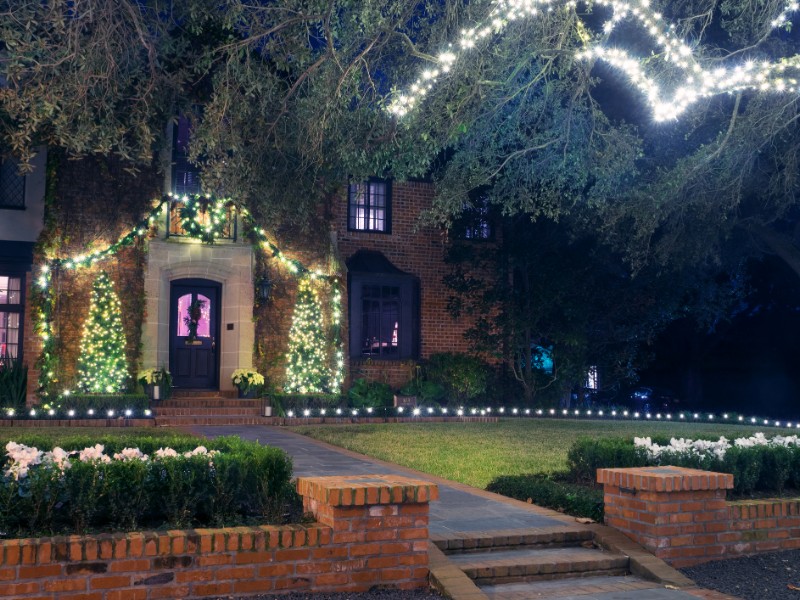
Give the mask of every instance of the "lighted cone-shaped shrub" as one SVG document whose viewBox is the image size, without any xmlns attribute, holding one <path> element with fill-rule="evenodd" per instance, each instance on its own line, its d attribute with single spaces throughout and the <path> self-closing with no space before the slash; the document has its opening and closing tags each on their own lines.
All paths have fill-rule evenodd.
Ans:
<svg viewBox="0 0 800 600">
<path fill-rule="evenodd" d="M 106 272 L 101 272 L 95 281 L 92 289 L 89 313 L 85 323 L 78 366 L 78 387 L 81 391 L 89 393 L 115 393 L 124 390 L 128 374 L 125 352 L 125 335 L 122 323 L 120 301 L 113 288 L 113 284 Z"/>
<path fill-rule="evenodd" d="M 298 295 L 289 336 L 285 390 L 289 393 L 318 393 L 328 391 L 331 375 L 328 366 L 327 348 L 328 344 L 324 328 L 322 311 L 318 294 L 307 279 L 302 279 L 299 284 Z"/>
</svg>

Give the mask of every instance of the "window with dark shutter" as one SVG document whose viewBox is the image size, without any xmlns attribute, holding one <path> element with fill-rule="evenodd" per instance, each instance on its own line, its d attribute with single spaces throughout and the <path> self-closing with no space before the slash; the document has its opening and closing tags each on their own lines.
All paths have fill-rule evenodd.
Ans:
<svg viewBox="0 0 800 600">
<path fill-rule="evenodd" d="M 418 355 L 419 337 L 419 288 L 417 278 L 394 267 L 382 254 L 372 251 L 361 250 L 347 261 L 348 267 L 350 334 L 350 357 L 355 358 L 398 359 L 414 358 Z"/>
</svg>

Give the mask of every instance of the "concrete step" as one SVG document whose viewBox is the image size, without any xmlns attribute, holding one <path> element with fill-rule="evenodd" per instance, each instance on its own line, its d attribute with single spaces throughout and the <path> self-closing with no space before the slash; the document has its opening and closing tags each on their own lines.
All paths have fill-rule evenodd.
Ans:
<svg viewBox="0 0 800 600">
<path fill-rule="evenodd" d="M 154 407 L 154 412 L 157 417 L 201 416 L 261 416 L 261 410 L 260 406 L 241 407 L 214 407 L 210 408 L 188 407 L 179 407 Z"/>
<path fill-rule="evenodd" d="M 490 600 L 509 600 L 568 599 L 584 597 L 588 599 L 599 597 L 613 599 L 645 600 L 661 598 L 684 598 L 682 594 L 674 590 L 666 590 L 662 585 L 629 575 L 621 576 L 591 576 L 587 577 L 485 585 L 479 588 Z"/>
<path fill-rule="evenodd" d="M 588 548 L 580 546 L 568 547 L 523 547 L 505 550 L 490 549 L 486 551 L 451 554 L 448 558 L 478 585 L 510 583 L 600 575 L 628 575 L 629 558 L 625 555 L 596 548 Z"/>
<path fill-rule="evenodd" d="M 522 546 L 555 547 L 575 546 L 587 544 L 591 545 L 594 534 L 590 529 L 583 527 L 578 528 L 568 525 L 542 527 L 533 529 L 501 530 L 482 532 L 472 532 L 452 535 L 448 534 L 433 534 L 430 539 L 446 554 L 451 554 L 476 551 L 482 551 L 488 549 L 510 549 Z"/>
</svg>

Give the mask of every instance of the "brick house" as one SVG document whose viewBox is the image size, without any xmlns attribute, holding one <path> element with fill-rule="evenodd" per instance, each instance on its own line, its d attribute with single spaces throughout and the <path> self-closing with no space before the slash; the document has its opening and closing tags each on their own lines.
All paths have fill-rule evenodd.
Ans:
<svg viewBox="0 0 800 600">
<path fill-rule="evenodd" d="M 202 244 L 182 231 L 177 203 L 157 217 L 149 233 L 130 246 L 86 269 L 63 270 L 53 276 L 54 295 L 53 326 L 59 363 L 55 380 L 61 390 L 73 386 L 82 330 L 91 284 L 99 269 L 108 271 L 120 297 L 127 340 L 127 358 L 132 377 L 141 368 L 167 366 L 178 388 L 231 390 L 231 373 L 237 368 L 256 367 L 280 388 L 285 375 L 285 356 L 298 279 L 280 262 L 261 252 L 246 235 L 242 216 L 234 206 L 227 209 L 224 235 L 214 245 Z M 468 352 L 464 332 L 471 326 L 468 319 L 455 320 L 448 314 L 445 257 L 450 242 L 444 229 L 419 226 L 418 215 L 430 205 L 434 192 L 431 183 L 373 180 L 343 185 L 340 193 L 331 199 L 312 237 L 275 240 L 285 255 L 319 271 L 339 273 L 343 303 L 342 340 L 348 378 L 366 377 L 400 387 L 413 377 L 416 364 L 437 352 Z M 0 341 L 29 366 L 28 402 L 35 402 L 38 375 L 36 364 L 41 345 L 33 325 L 34 304 L 27 299 L 43 257 L 69 257 L 104 248 L 129 231 L 167 190 L 181 195 L 199 192 L 199 174 L 180 153 L 185 144 L 177 124 L 172 154 L 160 169 L 131 173 L 115 159 L 96 156 L 73 161 L 57 150 L 37 155 L 33 173 L 24 177 L 24 201 L 0 199 Z M 203 311 L 196 343 L 187 346 L 181 317 L 195 300 L 203 300 Z M 490 237 L 489 223 L 485 220 L 466 237 L 479 240 Z M 270 298 L 261 297 L 267 282 Z"/>
</svg>

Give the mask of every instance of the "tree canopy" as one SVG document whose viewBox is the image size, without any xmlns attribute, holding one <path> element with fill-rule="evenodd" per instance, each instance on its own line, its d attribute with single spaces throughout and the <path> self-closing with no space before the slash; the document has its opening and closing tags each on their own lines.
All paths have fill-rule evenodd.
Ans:
<svg viewBox="0 0 800 600">
<path fill-rule="evenodd" d="M 406 116 L 398 120 L 386 111 L 393 85 L 408 86 L 423 66 L 441 67 L 440 50 L 505 2 L 350 0 L 229 1 L 223 4 L 206 0 L 119 0 L 5 3 L 0 21 L 3 86 L 0 90 L 0 137 L 6 150 L 25 161 L 38 143 L 60 145 L 75 154 L 116 154 L 134 165 L 148 163 L 164 144 L 165 123 L 179 113 L 193 115 L 192 159 L 203 162 L 204 185 L 209 191 L 234 195 L 263 212 L 300 219 L 347 176 L 390 175 L 399 178 L 427 175 L 437 181 L 438 195 L 429 219 L 447 224 L 468 202 L 468 192 L 480 187 L 507 214 L 551 217 L 577 215 L 624 249 L 635 268 L 650 260 L 717 260 L 731 235 L 770 244 L 765 228 L 791 251 L 785 219 L 795 206 L 800 156 L 797 86 L 782 95 L 747 91 L 697 102 L 680 121 L 654 125 L 637 89 L 616 70 L 578 55 L 592 45 L 618 46 L 641 58 L 644 67 L 669 80 L 677 76 L 661 64 L 664 52 L 634 23 L 621 22 L 612 30 L 602 26 L 612 14 L 603 3 L 553 4 L 535 17 L 511 21 L 453 64 L 449 75 Z M 677 39 L 687 40 L 702 66 L 797 56 L 798 37 L 785 22 L 774 30 L 776 15 L 791 15 L 779 0 L 750 3 L 734 0 L 687 0 L 653 3 Z"/>
<path fill-rule="evenodd" d="M 0 138 L 5 153 L 27 163 L 38 144 L 58 145 L 74 155 L 115 154 L 135 169 L 159 163 L 168 121 L 182 114 L 192 119 L 191 159 L 202 164 L 203 187 L 214 194 L 235 196 L 264 218 L 302 225 L 349 176 L 430 177 L 438 189 L 426 220 L 447 226 L 479 196 L 505 215 L 541 221 L 543 230 L 518 231 L 521 246 L 510 250 L 520 278 L 552 313 L 512 308 L 513 326 L 554 340 L 556 322 L 567 349 L 570 338 L 593 339 L 587 330 L 604 323 L 616 332 L 606 340 L 619 350 L 617 364 L 625 366 L 630 340 L 646 340 L 667 315 L 683 311 L 698 289 L 692 282 L 723 265 L 736 274 L 744 257 L 774 251 L 800 275 L 797 193 L 800 182 L 800 116 L 796 66 L 800 40 L 795 29 L 775 16 L 793 16 L 780 0 L 654 0 L 648 4 L 709 74 L 719 65 L 785 61 L 769 77 L 785 77 L 786 91 L 779 93 L 748 89 L 698 100 L 677 120 L 655 123 L 640 84 L 586 48 L 623 48 L 662 83 L 666 95 L 681 85 L 682 72 L 635 19 L 606 22 L 642 8 L 610 9 L 607 2 L 542 2 L 537 16 L 502 23 L 456 60 L 441 58 L 463 29 L 486 21 L 492 10 L 510 5 L 503 0 L 285 0 L 279 3 L 260 0 L 55 0 L 48 2 L 28 0 L 0 3 Z M 635 327 L 611 309 L 568 317 L 554 297 L 582 298 L 579 278 L 563 279 L 565 263 L 584 273 L 578 257 L 588 253 L 606 266 L 583 275 L 605 290 L 624 289 L 645 306 Z M 386 109 L 425 67 L 449 72 L 401 119 Z M 528 243 L 527 235 L 542 234 L 564 251 L 559 268 L 541 243 Z M 548 227 L 557 222 L 569 224 L 556 235 Z M 623 259 L 628 273 L 616 272 Z"/>
</svg>

